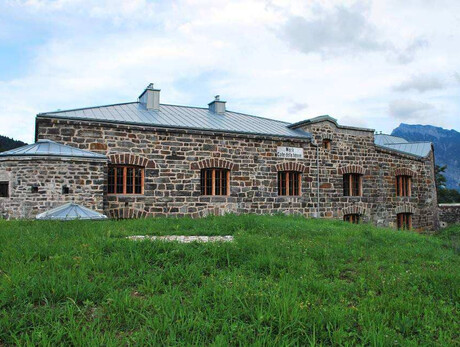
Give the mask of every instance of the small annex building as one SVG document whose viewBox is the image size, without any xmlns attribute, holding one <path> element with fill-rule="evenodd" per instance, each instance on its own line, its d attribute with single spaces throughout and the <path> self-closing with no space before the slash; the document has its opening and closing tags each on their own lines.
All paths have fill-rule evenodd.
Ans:
<svg viewBox="0 0 460 347">
<path fill-rule="evenodd" d="M 343 219 L 355 223 L 368 222 L 381 226 L 418 229 L 436 229 L 438 225 L 433 146 L 430 142 L 410 142 L 402 138 L 381 134 L 375 134 L 375 130 L 341 125 L 331 116 L 321 116 L 291 123 L 230 111 L 218 96 L 205 107 L 180 106 L 160 103 L 160 91 L 150 84 L 134 102 L 42 113 L 36 116 L 36 143 L 0 154 L 0 215 L 4 218 L 33 218 L 38 214 L 68 202 L 76 203 L 113 218 L 131 218 L 165 216 L 186 216 L 199 217 L 211 214 L 238 213 L 271 214 L 275 213 L 298 214 L 310 217 Z"/>
<path fill-rule="evenodd" d="M 46 139 L 42 139 L 33 144 L 28 145 L 5 152 L 0 153 L 0 183 L 2 187 L 0 201 L 0 218 L 33 218 L 37 215 L 57 206 L 69 202 L 79 203 L 95 211 L 103 212 L 104 193 L 108 158 L 104 155 L 69 146 Z"/>
</svg>

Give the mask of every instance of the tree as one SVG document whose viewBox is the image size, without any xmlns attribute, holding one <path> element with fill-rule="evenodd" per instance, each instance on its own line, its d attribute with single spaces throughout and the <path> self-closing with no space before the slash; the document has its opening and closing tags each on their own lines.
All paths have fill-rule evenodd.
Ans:
<svg viewBox="0 0 460 347">
<path fill-rule="evenodd" d="M 438 190 L 441 189 L 445 189 L 446 187 L 446 179 L 444 175 L 443 174 L 447 168 L 447 166 L 445 165 L 443 166 L 435 165 L 435 174 L 436 186 Z"/>
<path fill-rule="evenodd" d="M 437 192 L 438 203 L 460 203 L 460 192 L 454 189 L 446 189 L 446 179 L 443 174 L 447 168 L 446 164 L 443 166 L 435 165 L 435 177 Z"/>
</svg>

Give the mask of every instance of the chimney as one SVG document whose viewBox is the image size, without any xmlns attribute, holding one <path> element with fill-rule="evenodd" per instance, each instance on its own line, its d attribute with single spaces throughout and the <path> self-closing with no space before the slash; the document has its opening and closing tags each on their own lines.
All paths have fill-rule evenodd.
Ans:
<svg viewBox="0 0 460 347">
<path fill-rule="evenodd" d="M 225 104 L 227 103 L 225 101 L 221 101 L 219 95 L 215 95 L 215 100 L 208 104 L 209 108 L 209 111 L 219 114 L 224 114 L 226 110 Z"/>
<path fill-rule="evenodd" d="M 160 89 L 154 89 L 154 84 L 150 83 L 144 91 L 139 97 L 139 102 L 145 106 L 147 110 L 152 110 L 157 111 L 159 110 L 160 100 Z"/>
</svg>

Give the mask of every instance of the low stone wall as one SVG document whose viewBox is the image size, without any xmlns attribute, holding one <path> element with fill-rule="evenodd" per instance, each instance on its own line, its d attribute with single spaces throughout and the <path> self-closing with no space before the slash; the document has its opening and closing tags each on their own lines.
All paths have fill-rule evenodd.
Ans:
<svg viewBox="0 0 460 347">
<path fill-rule="evenodd" d="M 439 204 L 439 218 L 441 225 L 441 227 L 444 227 L 450 224 L 460 223 L 460 203 L 455 203 L 457 204 Z"/>
</svg>

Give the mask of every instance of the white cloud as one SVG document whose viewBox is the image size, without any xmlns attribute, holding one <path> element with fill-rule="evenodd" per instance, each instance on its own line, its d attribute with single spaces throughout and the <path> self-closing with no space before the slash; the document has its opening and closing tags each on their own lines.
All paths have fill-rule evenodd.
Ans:
<svg viewBox="0 0 460 347">
<path fill-rule="evenodd" d="M 356 5 L 351 7 L 339 6 L 332 9 L 326 9 L 322 7 L 314 7 L 313 16 L 307 18 L 297 15 L 290 16 L 284 24 L 282 28 L 281 36 L 288 41 L 291 46 L 305 53 L 318 52 L 326 56 L 331 56 L 335 54 L 348 53 L 357 53 L 363 51 L 378 51 L 387 49 L 387 44 L 379 39 L 376 28 L 368 21 L 367 16 L 368 9 L 363 6 Z"/>
<path fill-rule="evenodd" d="M 460 71 L 460 25 L 454 18 L 456 2 L 438 8 L 398 2 L 273 0 L 269 2 L 238 0 L 229 1 L 189 0 L 166 1 L 128 0 L 30 0 L 26 1 L 8 1 L 7 17 L 0 17 L 6 27 L 21 26 L 21 35 L 33 38 L 33 44 L 21 40 L 16 49 L 33 52 L 32 58 L 19 74 L 6 78 L 1 77 L 6 65 L 0 66 L 0 133 L 31 142 L 33 138 L 35 113 L 52 110 L 133 101 L 150 81 L 162 89 L 162 102 L 205 106 L 215 94 L 221 94 L 230 109 L 292 122 L 322 114 L 328 114 L 352 125 L 365 126 L 389 132 L 404 115 L 439 125 L 437 119 L 422 118 L 425 113 L 443 110 L 443 121 L 449 128 L 460 128 L 457 78 L 451 71 Z M 447 81 L 449 87 L 435 89 L 437 80 L 404 80 L 404 76 L 438 76 L 441 84 Z M 2 56 L 1 42 L 14 42 L 17 31 L 11 30 L 4 36 L 0 36 L 0 60 Z M 418 107 L 406 101 L 419 98 Z M 424 91 L 415 98 L 411 93 Z"/>
<path fill-rule="evenodd" d="M 424 122 L 428 121 L 434 117 L 438 116 L 442 113 L 438 110 L 432 105 L 425 102 L 408 99 L 401 99 L 390 102 L 389 107 L 389 112 L 391 116 L 398 120 L 409 122 Z"/>
<path fill-rule="evenodd" d="M 404 91 L 415 90 L 419 92 L 424 92 L 428 91 L 433 90 L 443 89 L 447 87 L 447 83 L 438 76 L 420 75 L 414 75 L 407 80 L 394 87 L 394 90 L 399 91 Z"/>
<path fill-rule="evenodd" d="M 297 113 L 305 111 L 308 107 L 308 103 L 296 102 L 295 101 L 292 105 L 287 108 L 287 111 L 290 113 Z"/>
</svg>

